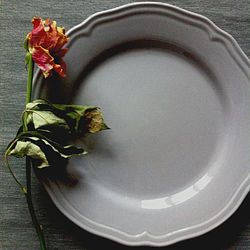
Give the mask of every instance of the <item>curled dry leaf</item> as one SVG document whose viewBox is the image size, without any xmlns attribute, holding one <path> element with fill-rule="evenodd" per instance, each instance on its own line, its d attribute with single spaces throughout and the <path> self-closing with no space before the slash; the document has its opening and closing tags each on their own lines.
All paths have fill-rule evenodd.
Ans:
<svg viewBox="0 0 250 250">
<path fill-rule="evenodd" d="M 18 132 L 15 138 L 9 145 L 6 152 L 8 156 L 22 157 L 27 156 L 31 158 L 35 167 L 42 168 L 53 165 L 57 159 L 66 159 L 74 155 L 79 155 L 84 154 L 87 152 L 83 149 L 70 144 L 70 141 L 77 137 L 86 135 L 88 133 L 95 133 L 108 128 L 104 122 L 102 114 L 99 108 L 92 106 L 71 105 L 53 104 L 41 99 L 37 99 L 32 102 L 27 104 L 23 114 L 23 123 Z M 23 127 L 27 128 L 25 132 L 23 132 Z"/>
</svg>

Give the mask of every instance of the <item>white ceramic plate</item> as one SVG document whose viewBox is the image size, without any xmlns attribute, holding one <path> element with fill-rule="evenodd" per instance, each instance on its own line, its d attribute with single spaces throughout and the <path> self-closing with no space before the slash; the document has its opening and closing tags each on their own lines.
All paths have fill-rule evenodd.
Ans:
<svg viewBox="0 0 250 250">
<path fill-rule="evenodd" d="M 65 58 L 68 67 L 66 80 L 62 82 L 51 80 L 42 83 L 37 90 L 37 95 L 46 97 L 55 102 L 72 102 L 80 104 L 96 105 L 102 108 L 107 122 L 112 129 L 101 133 L 88 139 L 87 143 L 90 153 L 85 157 L 76 157 L 70 161 L 66 171 L 77 181 L 73 184 L 61 181 L 44 180 L 45 187 L 57 207 L 70 219 L 81 227 L 91 232 L 128 245 L 166 245 L 205 233 L 222 223 L 236 210 L 249 190 L 250 177 L 250 62 L 233 38 L 204 17 L 167 4 L 146 2 L 127 5 L 95 14 L 68 32 L 70 38 L 69 51 Z M 37 85 L 41 84 L 41 77 L 37 76 Z"/>
</svg>

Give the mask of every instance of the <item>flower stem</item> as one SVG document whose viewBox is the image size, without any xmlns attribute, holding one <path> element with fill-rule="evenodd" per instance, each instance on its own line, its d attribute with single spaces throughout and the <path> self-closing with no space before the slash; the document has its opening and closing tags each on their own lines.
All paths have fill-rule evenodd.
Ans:
<svg viewBox="0 0 250 250">
<path fill-rule="evenodd" d="M 46 246 L 43 232 L 42 228 L 37 219 L 34 208 L 32 200 L 31 191 L 31 161 L 29 157 L 26 157 L 26 183 L 27 193 L 25 193 L 25 195 L 28 206 L 32 221 L 37 233 L 37 235 L 39 239 L 40 245 L 40 249 L 42 250 L 46 250 Z"/>
<path fill-rule="evenodd" d="M 28 76 L 27 85 L 26 100 L 26 104 L 30 102 L 31 102 L 32 94 L 32 88 L 33 72 L 34 64 L 32 58 L 32 56 L 29 52 L 28 57 Z"/>
<path fill-rule="evenodd" d="M 46 246 L 43 232 L 42 228 L 37 219 L 34 208 L 32 200 L 31 189 L 31 168 L 32 166 L 30 157 L 26 157 L 26 186 L 27 192 L 23 194 L 25 194 L 26 199 L 31 217 L 34 227 L 35 227 L 40 244 L 40 249 L 42 250 L 46 250 Z M 33 75 L 34 65 L 31 54 L 29 54 L 28 57 L 28 76 L 27 85 L 26 100 L 26 104 L 30 102 L 31 102 L 32 96 L 32 85 Z M 28 130 L 28 128 L 26 122 L 27 117 L 28 113 L 24 113 L 24 125 L 23 130 L 24 132 Z"/>
</svg>

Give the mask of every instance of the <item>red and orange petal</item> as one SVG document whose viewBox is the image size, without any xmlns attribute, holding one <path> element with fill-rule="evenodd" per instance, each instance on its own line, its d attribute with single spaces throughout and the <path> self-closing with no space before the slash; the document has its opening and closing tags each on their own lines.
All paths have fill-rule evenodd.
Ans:
<svg viewBox="0 0 250 250">
<path fill-rule="evenodd" d="M 56 24 L 56 22 L 54 21 L 49 20 L 51 19 L 46 19 L 44 22 L 44 29 L 46 33 L 46 38 L 43 43 L 42 46 L 48 48 L 48 49 L 52 49 L 55 48 L 55 47 L 58 42 L 59 37 L 57 33 Z"/>
<path fill-rule="evenodd" d="M 33 27 L 34 27 L 32 31 L 29 36 L 30 44 L 32 46 L 40 45 L 46 49 L 51 49 L 56 52 L 58 51 L 67 43 L 68 39 L 66 35 L 65 36 L 65 32 L 64 28 L 58 27 L 56 26 L 56 22 L 49 19 L 44 20 L 43 22 L 41 18 L 37 17 L 36 17 L 32 19 Z"/>
<path fill-rule="evenodd" d="M 29 44 L 30 42 L 30 47 L 38 46 L 42 46 L 46 49 L 54 48 L 56 45 L 58 41 L 59 37 L 57 33 L 56 23 L 51 21 L 50 19 L 46 19 L 44 22 L 40 17 L 34 17 L 32 20 L 33 26 L 33 31 L 28 34 Z"/>
<path fill-rule="evenodd" d="M 57 72 L 60 76 L 65 77 L 66 75 L 65 76 L 66 69 L 66 65 L 64 61 L 62 60 L 61 59 L 60 64 L 54 64 L 53 66 L 53 70 Z"/>
<path fill-rule="evenodd" d="M 34 29 L 40 27 L 42 23 L 42 19 L 39 17 L 33 17 L 32 21 L 33 27 Z"/>
<path fill-rule="evenodd" d="M 68 37 L 63 33 L 65 33 L 64 28 L 58 27 L 57 28 L 57 38 L 58 38 L 56 43 L 54 47 L 51 48 L 51 49 L 56 55 L 61 56 L 58 54 L 62 54 L 62 52 L 61 51 L 63 46 L 68 42 Z M 65 54 L 64 52 L 63 56 Z"/>
<path fill-rule="evenodd" d="M 52 74 L 52 70 L 53 70 L 57 72 L 60 76 L 65 77 L 66 67 L 65 61 L 61 60 L 59 65 L 54 62 L 54 58 L 50 55 L 49 51 L 45 49 L 40 46 L 36 46 L 38 47 L 34 47 L 32 51 L 32 58 L 33 60 L 41 70 L 45 78 Z"/>
<path fill-rule="evenodd" d="M 33 26 L 33 30 L 28 34 L 27 39 L 28 37 L 30 47 L 39 46 L 43 43 L 47 36 L 45 31 L 42 19 L 38 17 L 34 17 L 32 20 Z"/>
<path fill-rule="evenodd" d="M 33 60 L 41 70 L 43 73 L 45 77 L 49 76 L 52 69 L 53 69 L 54 59 L 49 53 L 49 51 L 45 49 L 40 46 L 37 46 L 32 49 L 32 58 Z"/>
<path fill-rule="evenodd" d="M 32 55 L 33 60 L 42 71 L 45 77 L 49 76 L 52 70 L 56 71 L 60 75 L 64 77 L 65 76 L 66 66 L 62 59 L 57 65 L 54 61 L 54 57 L 59 59 L 64 56 L 67 51 L 67 48 L 61 48 L 68 42 L 68 38 L 65 34 L 65 31 L 63 27 L 57 27 L 56 22 L 49 19 L 43 20 L 39 17 L 34 17 L 32 20 L 33 25 L 33 29 L 27 36 L 28 43 L 28 47 L 29 51 Z"/>
</svg>

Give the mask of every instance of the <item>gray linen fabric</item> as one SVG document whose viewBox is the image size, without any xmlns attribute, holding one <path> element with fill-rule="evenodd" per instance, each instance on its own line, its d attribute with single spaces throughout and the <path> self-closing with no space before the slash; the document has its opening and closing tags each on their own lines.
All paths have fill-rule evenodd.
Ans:
<svg viewBox="0 0 250 250">
<path fill-rule="evenodd" d="M 31 29 L 31 18 L 36 15 L 47 17 L 57 20 L 58 24 L 68 29 L 82 21 L 92 13 L 135 1 L 123 0 L 62 0 L 58 1 L 16 0 L 0 0 L 0 121 L 0 154 L 2 158 L 6 145 L 14 136 L 19 125 L 21 113 L 24 107 L 27 72 L 24 67 L 24 56 L 23 41 L 25 36 Z M 99 249 L 132 249 L 93 235 L 79 228 L 67 219 L 57 210 L 40 184 L 33 177 L 33 194 L 35 206 L 40 221 L 44 226 L 47 243 L 49 250 L 55 249 L 66 250 L 86 249 L 90 250 Z M 20 250 L 39 249 L 38 240 L 31 222 L 24 197 L 19 191 L 12 178 L 0 162 L 0 249 L 9 250 L 16 249 Z M 234 36 L 246 54 L 250 57 L 250 0 L 240 0 L 236 1 L 230 0 L 171 0 L 166 2 L 205 15 L 213 21 L 220 27 Z M 242 250 L 250 249 L 250 194 L 236 214 L 221 226 L 204 236 L 189 240 L 164 249 L 206 249 L 215 250 L 219 249 Z M 13 159 L 12 163 L 19 180 L 25 181 L 24 161 Z M 137 249 L 153 249 L 151 248 L 141 247 Z"/>
</svg>

